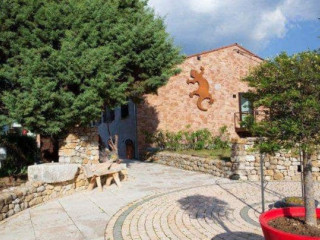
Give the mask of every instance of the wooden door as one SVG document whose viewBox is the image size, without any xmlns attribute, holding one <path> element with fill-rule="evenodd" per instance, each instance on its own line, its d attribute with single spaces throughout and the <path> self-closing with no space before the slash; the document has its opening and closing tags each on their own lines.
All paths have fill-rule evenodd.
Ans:
<svg viewBox="0 0 320 240">
<path fill-rule="evenodd" d="M 134 144 L 132 140 L 129 139 L 125 141 L 126 147 L 126 158 L 129 159 L 133 159 L 135 155 L 134 146 Z"/>
</svg>

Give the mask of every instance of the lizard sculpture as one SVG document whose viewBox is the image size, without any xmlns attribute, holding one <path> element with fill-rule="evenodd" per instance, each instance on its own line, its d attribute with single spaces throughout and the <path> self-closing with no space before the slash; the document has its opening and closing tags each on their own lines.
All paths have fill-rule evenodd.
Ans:
<svg viewBox="0 0 320 240">
<path fill-rule="evenodd" d="M 199 72 L 195 70 L 191 70 L 191 72 L 190 74 L 193 79 L 194 80 L 187 80 L 187 84 L 191 83 L 192 84 L 198 83 L 199 87 L 198 89 L 190 93 L 189 95 L 191 98 L 195 95 L 199 96 L 197 103 L 197 107 L 201 110 L 203 111 L 207 111 L 207 109 L 203 108 L 202 105 L 202 101 L 208 98 L 210 106 L 214 101 L 210 93 L 209 92 L 209 85 L 208 81 L 204 78 L 203 73 L 204 75 L 204 68 L 202 67 L 200 68 L 201 72 L 199 74 Z"/>
</svg>

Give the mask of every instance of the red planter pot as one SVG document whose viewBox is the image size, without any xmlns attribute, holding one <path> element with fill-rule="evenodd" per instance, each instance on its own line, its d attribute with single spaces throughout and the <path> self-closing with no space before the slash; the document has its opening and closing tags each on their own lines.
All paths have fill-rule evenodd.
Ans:
<svg viewBox="0 0 320 240">
<path fill-rule="evenodd" d="M 291 208 L 284 208 L 274 209 L 266 212 L 261 215 L 260 215 L 259 219 L 263 232 L 264 236 L 266 240 L 317 240 L 315 239 L 320 240 L 320 238 L 318 237 L 312 237 L 297 235 L 292 234 L 275 229 L 268 225 L 268 222 L 273 219 L 280 217 L 301 217 L 305 216 L 305 208 L 301 207 L 293 207 Z M 320 209 L 317 209 L 316 212 L 318 218 L 320 218 Z"/>
</svg>

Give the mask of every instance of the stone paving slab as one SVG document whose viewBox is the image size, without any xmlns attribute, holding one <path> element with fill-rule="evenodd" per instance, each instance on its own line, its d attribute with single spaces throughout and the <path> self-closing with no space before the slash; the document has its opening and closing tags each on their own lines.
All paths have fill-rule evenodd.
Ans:
<svg viewBox="0 0 320 240">
<path fill-rule="evenodd" d="M 212 239 L 216 240 L 227 239 L 236 239 L 258 240 L 262 239 L 260 228 L 256 225 L 260 210 L 260 206 L 256 204 L 260 201 L 260 192 L 259 183 L 231 181 L 227 179 L 218 178 L 207 174 L 187 171 L 161 165 L 136 161 L 128 161 L 129 179 L 120 189 L 113 185 L 100 192 L 96 189 L 90 192 L 86 191 L 48 202 L 21 212 L 5 220 L 0 223 L 0 240 L 59 240 L 63 239 L 76 240 L 82 240 L 123 239 Z M 291 195 L 300 193 L 300 184 L 295 182 L 269 183 L 266 198 L 270 201 L 278 200 L 287 194 Z M 320 193 L 318 184 L 316 193 Z"/>
</svg>

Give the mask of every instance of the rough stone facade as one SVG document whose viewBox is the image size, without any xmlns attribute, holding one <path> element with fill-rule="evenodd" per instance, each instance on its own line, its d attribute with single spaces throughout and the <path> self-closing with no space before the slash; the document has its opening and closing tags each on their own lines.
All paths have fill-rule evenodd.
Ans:
<svg viewBox="0 0 320 240">
<path fill-rule="evenodd" d="M 235 131 L 234 114 L 239 112 L 239 93 L 248 91 L 248 84 L 240 80 L 246 76 L 251 69 L 261 63 L 263 60 L 235 43 L 229 46 L 189 57 L 179 66 L 181 73 L 175 76 L 171 77 L 166 85 L 158 89 L 157 94 L 149 94 L 144 96 L 144 102 L 137 107 L 137 123 L 139 151 L 142 152 L 148 147 L 145 142 L 144 131 L 153 132 L 160 130 L 175 132 L 182 130 L 189 126 L 191 131 L 205 128 L 209 129 L 214 135 L 218 134 L 221 127 L 226 126 L 232 138 L 240 138 Z M 201 111 L 197 106 L 198 96 L 189 97 L 189 93 L 199 88 L 197 84 L 187 84 L 187 80 L 190 79 L 190 70 L 200 71 L 200 67 L 204 67 L 204 76 L 207 80 L 209 84 L 209 93 L 213 96 L 214 102 L 211 106 L 206 99 L 202 103 L 202 107 L 209 109 L 206 111 Z"/>
<path fill-rule="evenodd" d="M 17 213 L 23 210 L 41 203 L 48 201 L 48 200 L 64 196 L 69 195 L 75 192 L 86 189 L 89 184 L 85 177 L 81 168 L 80 168 L 74 179 L 70 181 L 55 183 L 50 184 L 41 182 L 28 182 L 19 186 L 10 188 L 0 191 L 0 221 Z"/>
<path fill-rule="evenodd" d="M 233 174 L 232 167 L 232 163 L 230 162 L 218 159 L 206 158 L 180 154 L 169 152 L 157 152 L 159 153 L 153 154 L 146 158 L 146 161 L 153 162 L 175 167 L 187 170 L 196 171 L 211 174 L 215 176 L 228 178 Z"/>
<path fill-rule="evenodd" d="M 72 129 L 67 137 L 59 141 L 59 162 L 64 163 L 77 163 L 81 164 L 94 163 L 99 163 L 99 135 L 97 127 L 77 127 Z"/>
<path fill-rule="evenodd" d="M 247 138 L 236 141 L 233 145 L 232 154 L 231 160 L 233 164 L 234 173 L 239 174 L 242 180 L 260 180 L 260 154 L 256 151 L 254 151 L 254 142 L 257 140 L 254 138 Z M 266 180 L 295 180 L 297 181 L 301 179 L 301 166 L 299 156 L 289 151 L 290 152 L 283 150 L 278 152 L 274 155 L 266 155 L 264 161 L 264 175 Z M 314 179 L 320 181 L 320 154 L 312 156 L 313 161 L 312 162 L 313 168 L 312 168 Z"/>
</svg>

